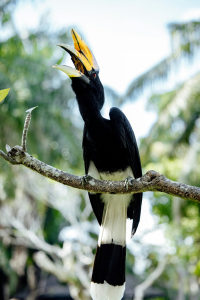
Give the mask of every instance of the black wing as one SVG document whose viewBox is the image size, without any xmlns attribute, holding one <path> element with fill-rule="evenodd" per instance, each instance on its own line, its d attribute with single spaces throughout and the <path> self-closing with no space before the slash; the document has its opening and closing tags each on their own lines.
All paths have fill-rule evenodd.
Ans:
<svg viewBox="0 0 200 300">
<path fill-rule="evenodd" d="M 142 171 L 139 153 L 134 133 L 130 124 L 123 112 L 117 108 L 112 108 L 110 111 L 110 118 L 114 131 L 119 142 L 119 146 L 126 149 L 127 159 L 132 170 L 135 178 L 136 179 L 142 176 Z M 133 219 L 132 230 L 132 236 L 136 232 L 140 219 L 142 199 L 142 193 L 137 193 L 139 194 L 134 194 L 127 210 L 127 218 Z"/>
<path fill-rule="evenodd" d="M 92 207 L 95 215 L 98 221 L 99 225 L 101 225 L 102 221 L 103 212 L 104 208 L 104 204 L 100 198 L 100 195 L 102 194 L 94 194 L 88 193 L 91 204 Z M 83 151 L 83 156 L 85 167 L 85 173 L 88 174 L 90 162 L 90 154 L 89 149 L 87 145 L 87 131 L 86 126 L 84 126 L 83 139 L 82 145 Z"/>
</svg>

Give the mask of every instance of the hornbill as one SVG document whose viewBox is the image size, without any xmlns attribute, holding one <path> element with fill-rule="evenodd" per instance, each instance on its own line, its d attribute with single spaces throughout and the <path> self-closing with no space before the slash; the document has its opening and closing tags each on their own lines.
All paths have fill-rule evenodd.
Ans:
<svg viewBox="0 0 200 300">
<path fill-rule="evenodd" d="M 121 181 L 125 179 L 125 183 L 128 187 L 130 177 L 138 178 L 142 176 L 142 171 L 139 153 L 134 133 L 128 120 L 121 110 L 115 107 L 111 109 L 109 114 L 110 118 L 109 120 L 102 117 L 101 112 L 104 102 L 104 90 L 101 82 L 99 78 L 99 68 L 96 60 L 92 52 L 77 32 L 73 28 L 71 32 L 74 44 L 74 48 L 65 44 L 58 45 L 69 53 L 76 68 L 72 68 L 64 65 L 53 67 L 62 71 L 68 75 L 72 81 L 72 88 L 76 95 L 80 113 L 84 121 L 84 127 L 82 147 L 86 174 L 83 178 L 83 182 L 91 176 L 96 179 Z M 126 227 L 126 218 L 133 219 L 132 230 L 131 236 L 133 236 L 139 224 L 142 200 L 142 193 L 138 194 L 128 194 L 122 195 L 89 193 L 90 202 L 99 224 L 101 226 L 92 277 L 91 288 L 91 295 L 94 300 L 119 300 L 123 297 L 125 286 Z"/>
</svg>

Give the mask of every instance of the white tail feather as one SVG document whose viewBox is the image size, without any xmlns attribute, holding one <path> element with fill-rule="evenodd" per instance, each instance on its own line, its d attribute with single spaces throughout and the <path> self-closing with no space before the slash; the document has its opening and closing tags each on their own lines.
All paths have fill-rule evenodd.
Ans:
<svg viewBox="0 0 200 300">
<path fill-rule="evenodd" d="M 102 224 L 99 237 L 98 245 L 104 244 L 108 244 L 112 243 L 120 245 L 125 246 L 126 242 L 126 230 L 127 208 L 130 201 L 131 195 L 114 195 L 102 194 L 101 197 L 105 204 L 104 209 L 103 221 Z"/>
<path fill-rule="evenodd" d="M 101 228 L 98 242 L 98 246 L 101 247 L 102 244 L 112 244 L 121 245 L 123 248 L 126 244 L 126 229 L 127 209 L 130 202 L 132 196 L 131 194 L 125 195 L 121 195 L 101 194 L 101 198 L 104 203 L 104 210 Z M 93 300 L 121 300 L 123 296 L 125 288 L 125 284 L 114 286 L 110 285 L 105 280 L 103 284 L 91 282 L 91 288 L 90 290 Z M 89 169 L 89 174 L 97 179 L 110 180 L 124 180 L 128 177 L 133 175 L 132 171 L 130 167 L 123 172 L 118 172 L 110 174 L 108 173 L 99 173 L 95 165 L 91 161 Z"/>
<path fill-rule="evenodd" d="M 121 300 L 123 296 L 125 288 L 125 283 L 121 286 L 115 286 L 109 285 L 105 280 L 104 284 L 99 284 L 92 282 L 91 281 L 91 286 L 90 290 L 91 296 L 93 300 Z"/>
</svg>

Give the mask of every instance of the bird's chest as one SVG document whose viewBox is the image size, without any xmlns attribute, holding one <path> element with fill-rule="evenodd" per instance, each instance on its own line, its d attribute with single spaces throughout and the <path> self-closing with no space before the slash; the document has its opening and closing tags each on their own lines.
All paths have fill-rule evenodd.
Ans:
<svg viewBox="0 0 200 300">
<path fill-rule="evenodd" d="M 87 133 L 87 145 L 89 152 L 91 161 L 94 162 L 99 172 L 113 172 L 126 169 L 128 165 L 125 149 L 121 147 L 113 130 L 111 126 L 102 127 L 95 130 Z"/>
</svg>

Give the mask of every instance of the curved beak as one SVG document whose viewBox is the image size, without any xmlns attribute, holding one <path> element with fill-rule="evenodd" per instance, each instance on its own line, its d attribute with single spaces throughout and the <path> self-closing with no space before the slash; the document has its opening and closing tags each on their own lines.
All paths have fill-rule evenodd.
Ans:
<svg viewBox="0 0 200 300">
<path fill-rule="evenodd" d="M 90 80 L 81 72 L 75 69 L 68 66 L 62 65 L 53 65 L 52 67 L 56 69 L 58 69 L 62 71 L 69 76 L 69 78 L 77 77 L 82 81 L 87 84 L 89 84 Z"/>
<path fill-rule="evenodd" d="M 73 29 L 72 28 L 71 32 L 74 44 L 74 48 L 66 44 L 59 44 L 58 46 L 62 47 L 63 49 L 69 53 L 76 69 L 71 68 L 66 66 L 56 66 L 58 65 L 52 66 L 66 73 L 70 78 L 74 77 L 78 77 L 84 82 L 89 84 L 90 80 L 89 79 L 90 74 L 94 72 L 99 72 L 99 68 L 96 60 L 92 52 L 84 41 L 77 32 Z"/>
</svg>

